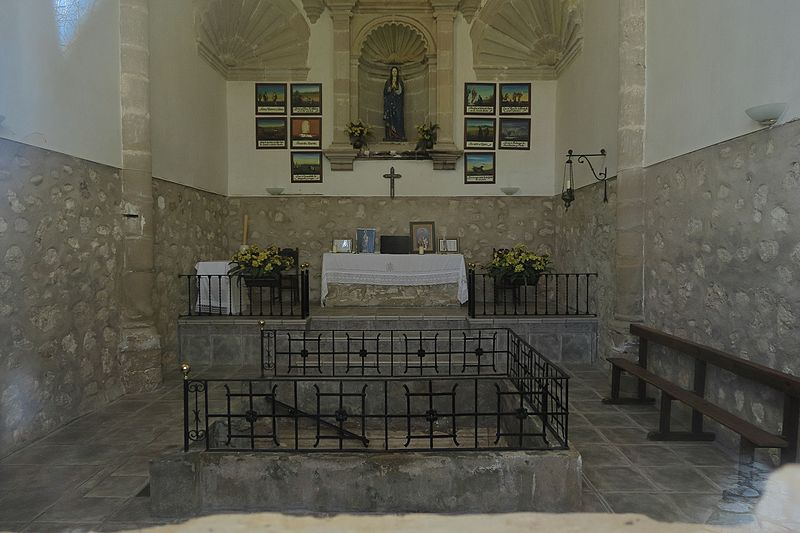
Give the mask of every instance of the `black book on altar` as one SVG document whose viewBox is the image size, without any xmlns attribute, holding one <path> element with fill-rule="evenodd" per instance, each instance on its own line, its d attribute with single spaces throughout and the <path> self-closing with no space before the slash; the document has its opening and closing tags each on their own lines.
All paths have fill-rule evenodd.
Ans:
<svg viewBox="0 0 800 533">
<path fill-rule="evenodd" d="M 384 235 L 380 237 L 380 254 L 409 254 L 411 251 L 411 241 L 410 236 L 406 235 L 398 236 L 390 236 Z"/>
</svg>

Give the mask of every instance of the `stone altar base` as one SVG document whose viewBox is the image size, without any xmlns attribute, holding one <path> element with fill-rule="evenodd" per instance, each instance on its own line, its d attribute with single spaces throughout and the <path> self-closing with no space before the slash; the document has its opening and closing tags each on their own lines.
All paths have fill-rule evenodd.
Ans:
<svg viewBox="0 0 800 533">
<path fill-rule="evenodd" d="M 461 305 L 457 300 L 458 284 L 454 283 L 448 284 L 413 286 L 354 284 L 345 284 L 329 283 L 328 288 L 328 294 L 325 301 L 326 307 L 373 307 L 377 306 L 400 307 L 439 307 L 450 306 L 457 307 Z"/>
<path fill-rule="evenodd" d="M 308 453 L 296 452 L 262 453 L 177 452 L 153 462 L 150 469 L 151 511 L 161 517 L 185 516 L 189 514 L 228 511 L 330 512 L 387 513 L 421 512 L 438 513 L 486 513 L 532 511 L 562 512 L 579 511 L 581 504 L 581 471 L 579 454 L 573 450 L 559 451 L 502 451 L 366 453 Z"/>
</svg>

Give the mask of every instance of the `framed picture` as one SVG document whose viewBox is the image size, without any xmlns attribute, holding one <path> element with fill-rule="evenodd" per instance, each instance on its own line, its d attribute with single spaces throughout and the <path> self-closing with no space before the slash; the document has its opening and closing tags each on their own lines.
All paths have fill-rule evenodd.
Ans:
<svg viewBox="0 0 800 533">
<path fill-rule="evenodd" d="M 332 251 L 335 253 L 352 253 L 352 239 L 333 239 Z"/>
<path fill-rule="evenodd" d="M 499 118 L 499 138 L 498 143 L 500 149 L 517 150 L 530 150 L 531 126 L 531 119 L 527 118 Z"/>
<path fill-rule="evenodd" d="M 323 181 L 322 176 L 322 152 L 317 151 L 311 152 L 293 152 L 291 154 L 291 182 L 296 183 L 320 183 Z"/>
<path fill-rule="evenodd" d="M 531 102 L 530 98 L 531 92 L 531 83 L 499 83 L 500 99 L 500 115 L 516 114 L 527 115 L 531 114 Z"/>
<path fill-rule="evenodd" d="M 308 117 L 298 118 L 292 117 L 290 121 L 290 140 L 292 149 L 303 148 L 312 148 L 321 149 L 321 117 Z"/>
<path fill-rule="evenodd" d="M 464 104 L 464 114 L 493 115 L 496 113 L 496 84 L 492 83 L 465 83 Z"/>
<path fill-rule="evenodd" d="M 492 118 L 465 118 L 464 129 L 464 145 L 465 149 L 485 149 L 492 150 L 495 148 L 496 126 L 496 119 Z"/>
<path fill-rule="evenodd" d="M 257 115 L 285 115 L 287 107 L 286 104 L 286 84 L 278 83 L 255 83 L 255 106 Z"/>
<path fill-rule="evenodd" d="M 457 253 L 459 250 L 459 243 L 458 239 L 439 239 L 439 253 Z"/>
<path fill-rule="evenodd" d="M 491 152 L 464 152 L 465 184 L 495 184 L 495 153 Z"/>
<path fill-rule="evenodd" d="M 421 247 L 424 253 L 435 253 L 435 231 L 434 222 L 427 221 L 410 222 L 410 233 L 412 244 L 412 252 L 417 252 Z"/>
<path fill-rule="evenodd" d="M 291 86 L 291 115 L 322 115 L 322 85 L 319 83 L 293 83 Z"/>
<path fill-rule="evenodd" d="M 256 149 L 283 149 L 287 148 L 287 130 L 286 117 L 256 117 Z"/>
<path fill-rule="evenodd" d="M 356 231 L 356 248 L 359 253 L 375 253 L 376 229 L 370 228 L 358 228 Z"/>
</svg>

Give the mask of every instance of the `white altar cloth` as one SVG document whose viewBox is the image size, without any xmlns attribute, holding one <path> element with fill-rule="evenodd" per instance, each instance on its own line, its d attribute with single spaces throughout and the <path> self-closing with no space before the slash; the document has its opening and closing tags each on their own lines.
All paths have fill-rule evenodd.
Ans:
<svg viewBox="0 0 800 533">
<path fill-rule="evenodd" d="M 199 281 L 199 289 L 195 306 L 195 311 L 199 313 L 224 314 L 238 314 L 240 307 L 239 297 L 238 293 L 231 298 L 230 283 L 231 278 L 227 276 L 231 263 L 227 261 L 199 261 L 195 266 Z"/>
<path fill-rule="evenodd" d="M 462 304 L 468 300 L 468 289 L 466 271 L 463 254 L 361 254 L 325 253 L 323 257 L 321 287 L 321 303 L 324 305 L 329 283 L 385 285 L 430 285 L 454 283 L 458 284 L 457 300 Z"/>
</svg>

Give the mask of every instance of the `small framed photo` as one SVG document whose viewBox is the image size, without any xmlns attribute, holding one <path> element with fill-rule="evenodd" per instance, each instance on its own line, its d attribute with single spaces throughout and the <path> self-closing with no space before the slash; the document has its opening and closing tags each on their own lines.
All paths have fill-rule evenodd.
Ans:
<svg viewBox="0 0 800 533">
<path fill-rule="evenodd" d="M 438 247 L 439 249 L 439 253 L 459 253 L 459 243 L 458 239 L 446 239 L 439 239 L 439 243 Z"/>
<path fill-rule="evenodd" d="M 286 117 L 256 117 L 256 149 L 283 149 L 287 148 L 287 130 Z"/>
<path fill-rule="evenodd" d="M 323 181 L 322 176 L 322 152 L 317 151 L 309 152 L 292 152 L 291 153 L 291 183 L 320 183 Z"/>
<path fill-rule="evenodd" d="M 531 119 L 527 118 L 499 118 L 499 138 L 498 143 L 500 149 L 517 150 L 530 150 L 531 126 Z"/>
<path fill-rule="evenodd" d="M 291 115 L 322 115 L 322 84 L 318 83 L 293 83 L 291 86 Z"/>
<path fill-rule="evenodd" d="M 500 83 L 500 115 L 530 115 L 531 111 L 531 83 Z"/>
<path fill-rule="evenodd" d="M 465 83 L 464 104 L 464 114 L 493 115 L 496 113 L 496 83 Z"/>
<path fill-rule="evenodd" d="M 333 239 L 332 250 L 335 253 L 352 253 L 352 239 Z"/>
<path fill-rule="evenodd" d="M 496 171 L 495 164 L 495 153 L 491 152 L 464 152 L 465 184 L 494 184 Z"/>
<path fill-rule="evenodd" d="M 496 126 L 496 119 L 492 118 L 465 118 L 464 129 L 464 145 L 465 149 L 483 149 L 492 150 L 495 148 Z"/>
<path fill-rule="evenodd" d="M 256 115 L 286 115 L 286 84 L 282 83 L 255 83 Z"/>
<path fill-rule="evenodd" d="M 410 223 L 410 233 L 412 244 L 412 252 L 418 252 L 421 248 L 424 253 L 435 253 L 435 226 L 433 221 L 417 221 Z"/>
<path fill-rule="evenodd" d="M 356 231 L 356 248 L 359 253 L 375 253 L 376 229 L 372 228 L 358 228 Z"/>
<path fill-rule="evenodd" d="M 291 132 L 290 139 L 292 149 L 305 149 L 312 148 L 321 149 L 321 117 L 308 117 L 298 118 L 292 117 L 290 123 L 291 124 L 290 131 Z"/>
</svg>

